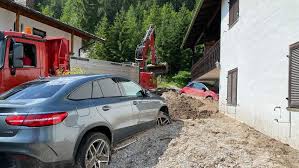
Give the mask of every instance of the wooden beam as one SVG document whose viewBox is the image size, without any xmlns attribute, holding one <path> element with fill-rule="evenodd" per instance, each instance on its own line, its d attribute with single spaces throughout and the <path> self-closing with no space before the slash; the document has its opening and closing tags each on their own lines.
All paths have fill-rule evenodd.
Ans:
<svg viewBox="0 0 299 168">
<path fill-rule="evenodd" d="M 15 27 L 15 31 L 17 32 L 20 32 L 20 14 L 18 10 L 16 13 Z"/>
<path fill-rule="evenodd" d="M 73 56 L 74 52 L 74 32 L 72 32 L 71 35 L 71 53 Z"/>
</svg>

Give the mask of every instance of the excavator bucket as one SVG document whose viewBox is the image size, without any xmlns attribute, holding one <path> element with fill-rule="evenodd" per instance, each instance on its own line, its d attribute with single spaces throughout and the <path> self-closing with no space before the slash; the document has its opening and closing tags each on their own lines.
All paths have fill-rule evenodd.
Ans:
<svg viewBox="0 0 299 168">
<path fill-rule="evenodd" d="M 147 67 L 147 71 L 152 72 L 156 75 L 160 75 L 165 74 L 168 72 L 168 64 L 166 63 L 160 63 L 155 65 L 151 64 L 148 64 Z"/>
</svg>

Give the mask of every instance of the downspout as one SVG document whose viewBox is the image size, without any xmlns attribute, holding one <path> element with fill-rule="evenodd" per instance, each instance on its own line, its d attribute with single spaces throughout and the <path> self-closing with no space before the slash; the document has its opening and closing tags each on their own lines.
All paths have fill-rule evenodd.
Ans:
<svg viewBox="0 0 299 168">
<path fill-rule="evenodd" d="M 78 53 L 79 51 L 79 57 L 81 57 L 81 50 L 82 50 L 94 44 L 96 41 L 93 41 L 85 45 L 80 48 L 79 47 Z"/>
</svg>

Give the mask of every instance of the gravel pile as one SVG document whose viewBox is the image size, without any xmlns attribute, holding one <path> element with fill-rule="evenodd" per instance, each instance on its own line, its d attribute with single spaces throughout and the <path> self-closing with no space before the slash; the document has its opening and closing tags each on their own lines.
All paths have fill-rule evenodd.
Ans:
<svg viewBox="0 0 299 168">
<path fill-rule="evenodd" d="M 168 105 L 171 118 L 176 119 L 192 119 L 205 118 L 209 117 L 213 114 L 217 113 L 218 111 L 218 106 L 217 102 L 202 99 L 199 97 L 193 97 L 186 95 L 181 95 L 175 92 L 170 91 L 163 94 L 162 97 L 164 97 Z"/>
<path fill-rule="evenodd" d="M 183 126 L 183 121 L 178 121 L 166 126 L 153 128 L 145 132 L 139 134 L 131 138 L 116 146 L 116 148 L 121 147 L 124 145 L 132 143 L 132 144 L 122 149 L 117 151 L 112 154 L 112 159 L 109 167 L 116 168 L 141 168 L 154 167 L 158 162 L 159 156 L 160 158 L 167 149 L 168 145 L 172 139 L 176 138 L 180 133 Z"/>
<path fill-rule="evenodd" d="M 159 159 L 158 164 L 154 167 L 159 168 L 171 167 L 178 168 L 182 167 L 211 168 L 225 168 L 229 167 L 244 168 L 299 168 L 299 152 L 289 146 L 264 135 L 246 125 L 225 116 L 218 114 L 210 118 L 198 120 L 184 120 L 184 126 L 180 132 L 180 136 L 170 142 L 167 149 Z"/>
<path fill-rule="evenodd" d="M 198 100 L 198 98 L 192 98 L 172 92 L 162 94 L 167 100 L 170 110 L 171 116 L 176 119 L 172 124 L 162 127 L 157 127 L 139 134 L 117 146 L 122 146 L 131 142 L 132 144 L 121 150 L 114 152 L 112 156 L 112 162 L 108 167 L 117 168 L 119 167 L 124 168 L 128 167 L 133 168 L 149 168 L 153 167 L 160 168 L 166 168 L 170 167 L 177 168 L 224 168 L 228 167 L 243 168 L 271 168 L 275 167 L 280 168 L 299 168 L 299 152 L 291 147 L 266 136 L 248 126 L 217 112 L 217 102 L 212 102 L 204 100 Z M 205 111 L 209 114 L 201 114 Z"/>
</svg>

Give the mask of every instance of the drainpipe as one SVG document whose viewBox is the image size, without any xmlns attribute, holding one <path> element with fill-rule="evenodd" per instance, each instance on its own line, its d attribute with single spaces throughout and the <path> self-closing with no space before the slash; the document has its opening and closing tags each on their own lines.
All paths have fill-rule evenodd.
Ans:
<svg viewBox="0 0 299 168">
<path fill-rule="evenodd" d="M 280 106 L 276 106 L 274 109 L 274 112 L 276 112 L 276 109 L 279 109 L 280 111 L 279 115 L 279 119 L 278 118 L 274 119 L 275 122 L 280 123 L 290 124 L 289 129 L 289 138 L 291 138 L 292 130 L 292 112 L 288 109 L 287 108 L 289 115 L 288 121 L 282 121 L 278 120 L 281 119 L 282 117 L 282 110 Z"/>
<path fill-rule="evenodd" d="M 82 50 L 90 46 L 96 42 L 94 41 L 91 42 L 85 45 L 80 48 L 79 47 L 78 53 L 79 51 L 79 57 L 81 57 L 81 50 Z"/>
</svg>

